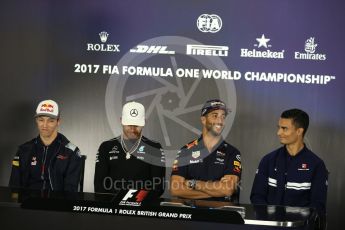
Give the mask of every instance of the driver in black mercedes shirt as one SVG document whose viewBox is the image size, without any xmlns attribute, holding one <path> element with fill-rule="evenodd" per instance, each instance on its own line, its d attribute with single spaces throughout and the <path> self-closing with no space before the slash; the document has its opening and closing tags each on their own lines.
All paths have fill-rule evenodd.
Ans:
<svg viewBox="0 0 345 230">
<path fill-rule="evenodd" d="M 142 131 L 145 125 L 145 109 L 143 105 L 137 102 L 128 102 L 123 107 L 121 120 L 122 126 L 122 134 L 116 138 L 103 142 L 100 146 L 96 157 L 96 161 L 94 183 L 94 191 L 100 193 L 116 193 L 122 190 L 135 189 L 144 189 L 150 191 L 154 191 L 155 195 L 160 195 L 164 192 L 165 160 L 164 153 L 160 143 L 150 140 L 142 135 Z"/>
</svg>

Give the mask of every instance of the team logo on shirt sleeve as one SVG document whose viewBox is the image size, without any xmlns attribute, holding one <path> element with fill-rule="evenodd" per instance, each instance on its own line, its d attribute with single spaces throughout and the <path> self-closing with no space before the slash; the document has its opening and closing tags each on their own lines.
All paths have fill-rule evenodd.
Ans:
<svg viewBox="0 0 345 230">
<path fill-rule="evenodd" d="M 99 150 L 96 155 L 96 159 L 95 162 L 98 163 L 99 161 Z"/>
<path fill-rule="evenodd" d="M 235 166 L 241 167 L 241 163 L 238 161 L 234 161 L 233 165 L 234 163 L 234 167 Z"/>
<path fill-rule="evenodd" d="M 241 171 L 241 169 L 237 166 L 236 165 L 233 169 L 233 172 L 236 173 L 240 173 Z"/>
<path fill-rule="evenodd" d="M 19 165 L 19 156 L 15 156 L 13 160 L 12 161 L 12 165 L 18 167 L 19 167 L 20 163 Z"/>
<path fill-rule="evenodd" d="M 236 173 L 240 173 L 241 171 L 241 163 L 238 161 L 233 161 L 233 172 Z"/>
</svg>

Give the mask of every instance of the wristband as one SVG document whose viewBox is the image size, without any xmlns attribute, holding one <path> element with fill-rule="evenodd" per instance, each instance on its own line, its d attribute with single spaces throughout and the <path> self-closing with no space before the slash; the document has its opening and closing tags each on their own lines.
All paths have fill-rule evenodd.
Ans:
<svg viewBox="0 0 345 230">
<path fill-rule="evenodd" d="M 187 182 L 189 188 L 194 189 L 195 189 L 196 185 L 196 180 L 194 179 L 190 180 Z"/>
</svg>

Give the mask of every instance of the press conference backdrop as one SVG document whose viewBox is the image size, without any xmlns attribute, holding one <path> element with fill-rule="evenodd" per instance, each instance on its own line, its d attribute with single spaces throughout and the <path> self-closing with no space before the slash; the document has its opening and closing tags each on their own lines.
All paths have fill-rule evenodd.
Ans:
<svg viewBox="0 0 345 230">
<path fill-rule="evenodd" d="M 200 108 L 205 101 L 212 98 L 222 98 L 233 111 L 227 118 L 223 134 L 225 139 L 242 152 L 243 171 L 241 185 L 241 203 L 249 203 L 249 195 L 256 168 L 263 155 L 280 146 L 276 134 L 278 117 L 284 109 L 300 108 L 308 112 L 311 118 L 310 128 L 306 136 L 306 144 L 324 160 L 330 172 L 328 199 L 328 213 L 329 227 L 339 226 L 345 206 L 343 191 L 345 190 L 344 175 L 345 108 L 344 103 L 345 92 L 344 67 L 345 42 L 344 21 L 344 3 L 340 1 L 307 0 L 301 1 L 282 0 L 240 1 L 202 0 L 176 1 L 148 0 L 107 1 L 75 0 L 66 2 L 38 0 L 33 2 L 2 1 L 0 7 L 1 106 L 0 185 L 7 185 L 13 156 L 18 145 L 37 135 L 33 117 L 37 103 L 44 99 L 54 99 L 59 103 L 62 113 L 61 131 L 87 155 L 84 190 L 92 193 L 95 158 L 100 143 L 120 134 L 121 106 L 127 101 L 135 100 L 144 104 L 147 110 L 147 124 L 144 130 L 145 135 L 160 142 L 165 149 L 168 167 L 170 167 L 178 149 L 201 133 Z"/>
</svg>

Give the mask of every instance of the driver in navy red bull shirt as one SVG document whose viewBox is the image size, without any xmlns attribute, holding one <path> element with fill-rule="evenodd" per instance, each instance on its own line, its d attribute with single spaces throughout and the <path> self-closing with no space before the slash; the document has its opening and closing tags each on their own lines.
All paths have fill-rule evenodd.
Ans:
<svg viewBox="0 0 345 230">
<path fill-rule="evenodd" d="M 241 176 L 241 162 L 240 153 L 235 147 L 224 141 L 221 135 L 225 124 L 225 119 L 230 111 L 226 106 L 224 102 L 218 99 L 206 101 L 201 112 L 202 134 L 200 137 L 186 145 L 179 151 L 177 158 L 174 162 L 171 179 L 171 185 L 170 190 L 172 195 L 182 198 L 195 199 L 201 199 L 238 202 L 238 196 L 237 185 Z"/>
</svg>

